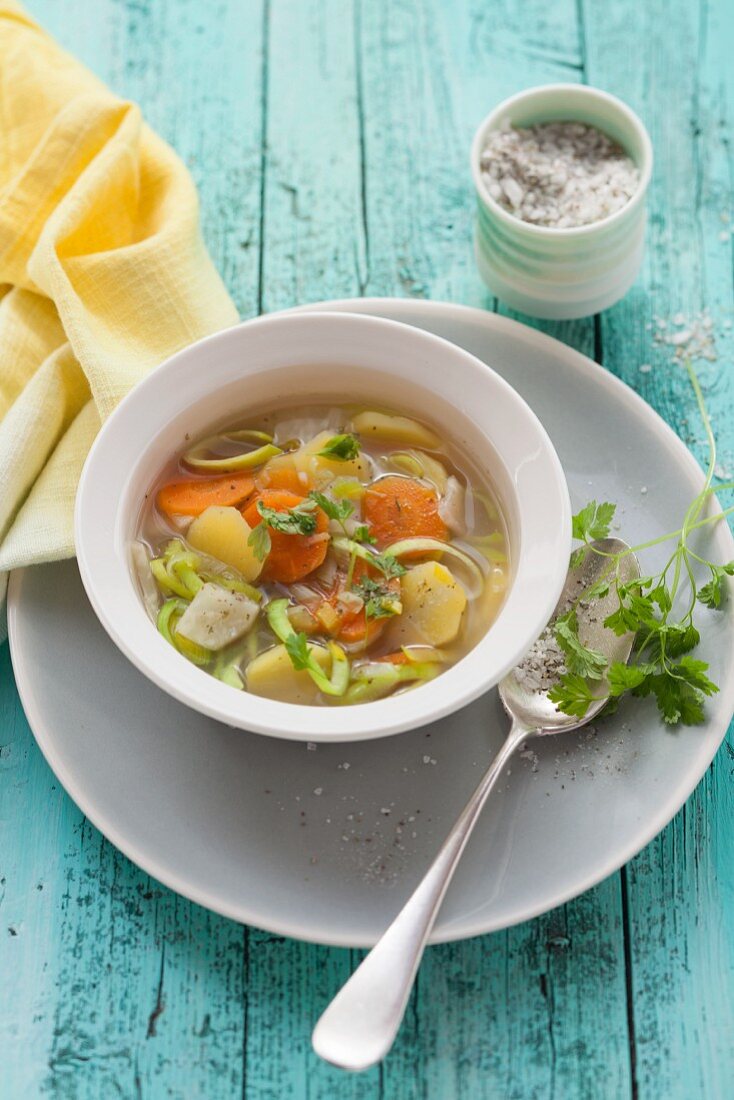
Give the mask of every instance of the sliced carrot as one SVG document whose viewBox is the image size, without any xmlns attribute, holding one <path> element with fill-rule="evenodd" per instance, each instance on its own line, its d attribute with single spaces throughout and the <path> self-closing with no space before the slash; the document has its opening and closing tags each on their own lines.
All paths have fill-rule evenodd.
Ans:
<svg viewBox="0 0 734 1100">
<path fill-rule="evenodd" d="M 250 473 L 235 472 L 206 479 L 194 478 L 169 483 L 160 489 L 157 496 L 158 508 L 169 516 L 180 515 L 198 516 L 210 506 L 230 506 L 242 504 L 252 492 L 254 488 L 254 481 Z"/>
<path fill-rule="evenodd" d="M 328 527 L 328 517 L 319 507 L 312 512 L 316 519 L 316 531 L 311 535 L 290 534 L 269 529 L 271 548 L 259 578 L 288 584 L 301 579 L 323 564 L 328 549 L 329 539 L 323 537 Z M 242 512 L 246 522 L 253 528 L 259 524 L 262 518 L 257 508 L 258 500 L 265 506 L 283 513 L 305 502 L 305 497 L 286 490 L 267 490 L 258 494 Z"/>
<path fill-rule="evenodd" d="M 390 475 L 378 479 L 367 488 L 363 500 L 363 516 L 381 549 L 398 540 L 413 537 L 431 537 L 443 540 L 448 539 L 448 529 L 438 513 L 439 498 L 434 488 L 425 485 L 413 478 Z"/>
</svg>

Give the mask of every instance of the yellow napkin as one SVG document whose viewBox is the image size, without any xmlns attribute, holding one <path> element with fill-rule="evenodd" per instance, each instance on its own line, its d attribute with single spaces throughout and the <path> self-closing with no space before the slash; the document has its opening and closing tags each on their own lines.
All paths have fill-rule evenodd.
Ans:
<svg viewBox="0 0 734 1100">
<path fill-rule="evenodd" d="M 188 172 L 173 151 L 142 122 L 137 106 L 116 97 L 33 23 L 17 3 L 0 0 L 0 421 L 0 606 L 10 568 L 67 557 L 74 554 L 72 515 L 75 492 L 83 462 L 99 426 L 129 389 L 157 364 L 184 345 L 237 321 L 237 313 L 205 250 L 199 230 L 197 196 Z"/>
</svg>

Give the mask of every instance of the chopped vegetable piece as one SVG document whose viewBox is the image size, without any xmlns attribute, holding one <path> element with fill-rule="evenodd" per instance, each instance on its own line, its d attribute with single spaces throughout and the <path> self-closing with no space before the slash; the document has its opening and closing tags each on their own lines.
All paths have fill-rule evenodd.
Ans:
<svg viewBox="0 0 734 1100">
<path fill-rule="evenodd" d="M 296 468 L 291 454 L 284 454 L 270 460 L 259 474 L 257 478 L 257 490 L 285 490 L 293 493 L 302 494 L 308 486 L 308 478 L 300 474 Z"/>
<path fill-rule="evenodd" d="M 475 560 L 455 545 L 428 538 L 416 538 L 403 540 L 388 547 L 383 557 L 391 556 L 397 559 L 404 557 L 413 558 L 422 555 L 434 555 L 451 557 L 461 564 L 467 575 L 465 586 L 470 597 L 475 598 L 482 590 L 484 583 L 484 574 Z"/>
<path fill-rule="evenodd" d="M 401 644 L 423 642 L 433 646 L 441 646 L 453 641 L 458 635 L 467 601 L 464 591 L 447 568 L 439 562 L 425 562 L 412 567 L 401 580 L 401 590 L 403 613 L 393 628 Z"/>
<path fill-rule="evenodd" d="M 259 577 L 262 567 L 253 549 L 248 543 L 251 532 L 251 527 L 237 508 L 212 506 L 195 519 L 188 532 L 187 538 L 191 545 L 202 552 L 234 568 L 248 581 L 254 581 Z"/>
<path fill-rule="evenodd" d="M 329 541 L 327 533 L 328 519 L 321 509 L 314 505 L 313 512 L 303 514 L 316 521 L 314 534 L 291 534 L 281 530 L 269 530 L 270 548 L 262 568 L 262 579 L 284 583 L 290 583 L 302 579 L 322 564 L 327 553 Z M 244 520 L 254 528 L 262 521 L 261 507 L 269 510 L 266 514 L 291 512 L 307 503 L 306 498 L 283 490 L 265 491 L 245 509 Z"/>
<path fill-rule="evenodd" d="M 242 637 L 252 626 L 258 616 L 258 605 L 243 594 L 228 590 L 207 582 L 200 590 L 185 610 L 177 624 L 177 633 L 208 650 L 219 650 Z"/>
<path fill-rule="evenodd" d="M 184 454 L 184 463 L 192 469 L 209 471 L 254 470 L 283 451 L 273 443 L 263 443 L 262 447 L 257 447 L 252 451 L 245 451 L 241 454 L 222 455 L 218 459 L 205 458 L 205 455 L 210 453 L 212 440 L 206 440 Z"/>
<path fill-rule="evenodd" d="M 247 473 L 233 473 L 233 474 L 198 480 L 185 480 L 169 483 L 160 489 L 156 498 L 159 509 L 170 516 L 198 516 L 212 505 L 229 506 L 240 504 L 250 496 L 254 489 L 254 479 Z"/>
<path fill-rule="evenodd" d="M 248 663 L 245 672 L 246 690 L 256 695 L 289 703 L 305 705 L 316 705 L 320 698 L 320 690 L 307 670 L 296 670 L 284 645 L 279 644 L 261 653 Z M 325 647 L 313 645 L 312 650 L 313 659 L 326 675 L 331 666 L 331 656 Z"/>
<path fill-rule="evenodd" d="M 321 489 L 338 477 L 345 478 L 351 477 L 363 481 L 370 479 L 371 463 L 367 456 L 359 452 L 351 459 L 323 453 L 328 444 L 335 438 L 333 432 L 324 431 L 320 433 L 293 454 L 293 460 L 295 467 L 306 480 L 308 487 Z"/>
<path fill-rule="evenodd" d="M 430 450 L 435 450 L 441 448 L 441 440 L 434 432 L 418 422 L 400 415 L 390 415 L 374 411 L 361 412 L 352 418 L 351 429 L 368 440 L 385 441 L 393 441 L 408 447 L 424 447 Z"/>
<path fill-rule="evenodd" d="M 434 457 L 417 450 L 411 450 L 395 452 L 388 456 L 388 464 L 401 473 L 414 477 L 423 478 L 433 482 L 440 494 L 445 493 L 449 476 L 443 464 Z"/>
<path fill-rule="evenodd" d="M 411 537 L 430 537 L 445 541 L 448 537 L 448 528 L 439 514 L 439 498 L 435 489 L 414 479 L 397 475 L 388 475 L 378 479 L 366 491 L 363 504 L 363 514 L 378 545 L 384 547 L 395 541 Z"/>
</svg>

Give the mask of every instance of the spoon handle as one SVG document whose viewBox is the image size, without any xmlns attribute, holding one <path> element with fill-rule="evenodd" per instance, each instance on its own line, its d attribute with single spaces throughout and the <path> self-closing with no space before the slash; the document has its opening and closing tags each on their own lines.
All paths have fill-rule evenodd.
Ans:
<svg viewBox="0 0 734 1100">
<path fill-rule="evenodd" d="M 507 762 L 519 745 L 536 731 L 514 721 L 508 736 L 461 813 L 421 882 L 392 923 L 321 1016 L 313 1032 L 312 1041 L 316 1053 L 337 1066 L 355 1071 L 365 1069 L 383 1058 L 391 1047 L 399 1028 L 424 949 L 444 897 L 468 840 L 490 793 Z"/>
</svg>

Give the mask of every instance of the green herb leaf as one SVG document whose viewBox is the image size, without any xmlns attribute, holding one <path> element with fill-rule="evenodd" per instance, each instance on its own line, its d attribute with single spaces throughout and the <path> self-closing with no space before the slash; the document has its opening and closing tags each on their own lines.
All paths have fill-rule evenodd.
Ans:
<svg viewBox="0 0 734 1100">
<path fill-rule="evenodd" d="M 385 553 L 381 555 L 377 554 L 370 556 L 369 563 L 377 568 L 387 579 L 404 575 L 407 570 L 393 555 Z"/>
<path fill-rule="evenodd" d="M 271 548 L 271 539 L 265 523 L 261 522 L 252 529 L 248 538 L 248 543 L 252 548 L 255 555 L 258 561 L 262 562 L 270 552 Z"/>
<path fill-rule="evenodd" d="M 610 526 L 616 510 L 616 505 L 608 502 L 598 504 L 595 500 L 591 502 L 572 518 L 572 533 L 574 538 L 585 542 L 604 538 L 609 535 Z"/>
<path fill-rule="evenodd" d="M 337 501 L 331 499 L 323 493 L 316 491 L 311 491 L 309 496 L 325 513 L 329 519 L 337 521 L 343 525 L 346 520 L 351 516 L 354 511 L 354 506 L 349 500 L 345 499 Z"/>
<path fill-rule="evenodd" d="M 725 569 L 711 564 L 712 579 L 698 590 L 698 598 L 699 602 L 712 609 L 717 609 L 721 606 L 724 594 L 723 577 L 728 574 Z"/>
<path fill-rule="evenodd" d="M 576 613 L 573 609 L 565 615 L 557 619 L 554 625 L 554 632 L 557 642 L 565 654 L 566 664 L 570 673 L 579 676 L 597 680 L 602 678 L 607 665 L 607 661 L 603 654 L 593 650 L 583 644 L 578 635 L 578 623 Z"/>
<path fill-rule="evenodd" d="M 376 538 L 371 534 L 367 524 L 359 524 L 356 528 L 352 536 L 353 540 L 362 543 L 373 545 L 377 542 Z"/>
<path fill-rule="evenodd" d="M 561 679 L 548 693 L 548 697 L 556 706 L 562 712 L 582 719 L 586 714 L 590 705 L 595 698 L 587 681 L 584 677 L 575 674 L 567 673 Z"/>
<path fill-rule="evenodd" d="M 258 500 L 257 509 L 265 524 L 269 527 L 282 533 L 291 534 L 309 535 L 315 532 L 317 524 L 317 518 L 313 513 L 316 506 L 316 501 L 305 501 L 294 508 L 283 511 L 279 511 L 263 504 L 263 500 Z"/>
<path fill-rule="evenodd" d="M 626 692 L 636 690 L 642 685 L 649 674 L 649 669 L 642 665 L 626 664 L 622 662 L 614 662 L 609 668 L 606 676 L 609 686 L 611 697 L 619 697 Z"/>
<path fill-rule="evenodd" d="M 672 667 L 671 673 L 682 678 L 689 684 L 706 695 L 711 696 L 719 691 L 718 686 L 709 679 L 705 674 L 709 667 L 708 663 L 685 655 L 677 665 Z"/>
<path fill-rule="evenodd" d="M 395 616 L 403 610 L 399 597 L 385 585 L 368 577 L 364 577 L 351 588 L 361 596 L 365 604 L 365 611 L 367 618 L 377 619 Z"/>
<path fill-rule="evenodd" d="M 335 459 L 339 461 L 347 461 L 355 459 L 360 452 L 360 446 L 359 441 L 356 436 L 350 433 L 346 433 L 333 436 L 333 437 L 327 441 L 323 449 L 318 452 L 319 456 Z"/>
<path fill-rule="evenodd" d="M 302 632 L 290 634 L 286 639 L 284 643 L 287 652 L 295 669 L 300 670 L 308 669 L 312 662 L 312 657 L 309 649 L 307 635 Z"/>
</svg>

